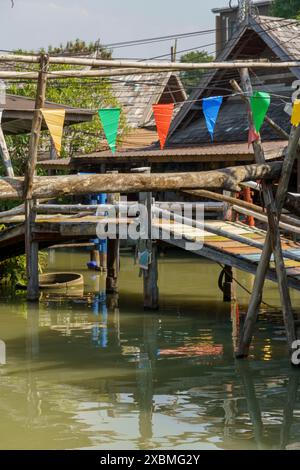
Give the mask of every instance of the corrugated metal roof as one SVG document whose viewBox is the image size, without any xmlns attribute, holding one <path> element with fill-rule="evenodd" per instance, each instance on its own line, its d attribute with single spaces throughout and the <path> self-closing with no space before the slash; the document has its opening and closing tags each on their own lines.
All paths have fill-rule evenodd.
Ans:
<svg viewBox="0 0 300 470">
<path fill-rule="evenodd" d="M 254 157 L 252 147 L 248 148 L 247 143 L 233 143 L 222 145 L 213 145 L 177 148 L 161 150 L 153 149 L 143 149 L 128 151 L 117 152 L 114 156 L 110 151 L 98 152 L 86 155 L 75 156 L 71 159 L 69 158 L 53 160 L 47 160 L 39 162 L 38 165 L 45 168 L 55 168 L 78 167 L 83 168 L 85 164 L 90 165 L 97 165 L 104 162 L 114 163 L 130 161 L 135 163 L 148 161 L 149 163 L 162 162 L 168 163 L 173 162 L 208 162 L 233 161 L 253 161 Z M 265 155 L 267 160 L 281 158 L 287 146 L 287 141 L 270 141 L 263 144 Z"/>
</svg>

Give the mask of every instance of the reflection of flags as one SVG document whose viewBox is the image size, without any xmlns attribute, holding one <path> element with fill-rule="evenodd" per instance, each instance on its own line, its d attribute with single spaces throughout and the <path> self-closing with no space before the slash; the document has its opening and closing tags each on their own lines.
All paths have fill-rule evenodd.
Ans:
<svg viewBox="0 0 300 470">
<path fill-rule="evenodd" d="M 65 119 L 65 109 L 47 109 L 43 108 L 41 111 L 45 120 L 54 144 L 57 154 L 60 155 L 61 149 L 61 144 L 63 132 L 63 128 Z"/>
<path fill-rule="evenodd" d="M 160 350 L 160 356 L 174 356 L 187 357 L 215 356 L 219 356 L 223 354 L 223 345 L 214 345 L 205 343 L 201 343 L 197 345 L 182 346 L 175 349 L 164 349 Z"/>
</svg>

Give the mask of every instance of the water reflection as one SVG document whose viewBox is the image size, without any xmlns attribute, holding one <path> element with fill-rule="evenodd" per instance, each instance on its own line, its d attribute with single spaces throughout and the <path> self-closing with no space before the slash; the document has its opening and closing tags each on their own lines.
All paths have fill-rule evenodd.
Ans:
<svg viewBox="0 0 300 470">
<path fill-rule="evenodd" d="M 215 302 L 214 306 L 200 298 L 194 304 L 186 307 L 183 299 L 174 306 L 166 301 L 162 310 L 154 314 L 146 314 L 125 297 L 106 296 L 101 290 L 96 294 L 66 301 L 48 297 L 38 306 L 20 302 L 0 303 L 1 338 L 5 341 L 7 356 L 6 364 L 0 366 L 0 448 L 90 448 L 107 449 L 130 448 L 199 449 L 247 449 L 294 448 L 298 445 L 300 428 L 299 371 L 289 367 L 281 325 L 275 312 L 267 312 L 255 339 L 251 361 L 235 361 L 233 353 L 242 310 L 237 304 L 229 305 Z M 271 327 L 268 316 L 275 317 Z"/>
</svg>

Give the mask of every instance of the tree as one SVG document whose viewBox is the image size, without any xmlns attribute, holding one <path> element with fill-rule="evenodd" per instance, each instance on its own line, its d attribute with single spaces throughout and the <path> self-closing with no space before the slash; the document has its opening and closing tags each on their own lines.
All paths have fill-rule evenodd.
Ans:
<svg viewBox="0 0 300 470">
<path fill-rule="evenodd" d="M 181 72 L 180 76 L 184 86 L 188 94 L 192 92 L 194 88 L 198 86 L 206 70 L 200 70 Z M 180 62 L 185 63 L 193 63 L 206 62 L 210 62 L 214 60 L 212 56 L 205 51 L 201 51 L 193 51 L 188 53 L 181 56 Z"/>
<path fill-rule="evenodd" d="M 284 18 L 295 18 L 299 17 L 300 13 L 300 0 L 274 0 L 273 3 L 271 10 L 271 14 L 274 16 Z"/>
</svg>

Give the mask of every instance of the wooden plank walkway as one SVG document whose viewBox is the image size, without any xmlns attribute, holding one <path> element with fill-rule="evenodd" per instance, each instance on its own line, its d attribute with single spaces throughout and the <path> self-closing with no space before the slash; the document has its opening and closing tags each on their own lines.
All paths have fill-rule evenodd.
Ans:
<svg viewBox="0 0 300 470">
<path fill-rule="evenodd" d="M 165 242 L 217 262 L 231 266 L 255 274 L 261 253 L 261 249 L 232 239 L 231 236 L 242 236 L 251 243 L 264 244 L 266 232 L 260 229 L 249 227 L 245 224 L 216 220 L 205 221 L 205 230 L 176 222 L 154 219 L 153 225 L 160 233 L 159 238 Z M 64 243 L 69 241 L 80 242 L 86 241 L 96 236 L 97 224 L 104 218 L 90 215 L 78 218 L 71 216 L 40 216 L 35 226 L 34 237 L 42 248 Z M 285 257 L 284 261 L 288 277 L 289 286 L 300 291 L 300 243 L 282 237 L 282 246 Z M 19 224 L 0 233 L 0 260 L 19 254 L 24 253 L 24 224 Z M 277 282 L 273 258 L 271 261 L 267 278 L 273 281 Z M 203 247 L 193 250 L 187 243 L 191 244 L 193 242 L 203 240 Z M 223 230 L 229 236 L 219 236 L 209 231 L 214 229 Z M 121 224 L 127 225 L 135 221 L 129 218 L 120 220 Z M 165 236 L 169 231 L 170 239 L 166 241 Z M 182 232 L 182 238 L 178 238 Z"/>
</svg>

